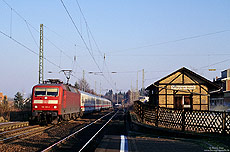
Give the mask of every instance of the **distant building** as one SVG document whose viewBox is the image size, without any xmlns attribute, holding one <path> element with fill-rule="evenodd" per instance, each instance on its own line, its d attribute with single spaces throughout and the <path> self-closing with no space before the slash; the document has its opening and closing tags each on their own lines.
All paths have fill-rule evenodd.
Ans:
<svg viewBox="0 0 230 152">
<path fill-rule="evenodd" d="M 145 96 L 139 96 L 139 101 L 144 102 L 144 103 L 149 102 L 149 97 Z"/>
<path fill-rule="evenodd" d="M 1 104 L 4 99 L 5 96 L 6 99 L 7 101 L 7 96 L 5 95 L 6 96 L 2 95 L 4 94 L 0 92 L 0 102 Z"/>
<path fill-rule="evenodd" d="M 157 81 L 146 88 L 146 89 L 149 93 L 149 103 L 154 105 L 156 106 L 170 108 L 178 109 L 197 110 L 209 110 L 210 102 L 210 92 L 213 91 L 220 89 L 220 87 L 212 82 L 201 76 L 184 67 L 180 69 Z"/>
<path fill-rule="evenodd" d="M 220 86 L 222 88 L 219 90 L 215 91 L 211 93 L 211 105 L 215 106 L 216 105 L 230 106 L 230 69 L 226 69 L 228 70 L 225 70 L 221 72 L 221 76 L 220 78 L 216 78 L 214 81 L 214 83 Z"/>
</svg>

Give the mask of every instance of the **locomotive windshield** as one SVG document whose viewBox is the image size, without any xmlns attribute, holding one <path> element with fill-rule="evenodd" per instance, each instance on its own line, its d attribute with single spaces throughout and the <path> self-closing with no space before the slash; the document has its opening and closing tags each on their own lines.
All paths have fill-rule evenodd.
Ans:
<svg viewBox="0 0 230 152">
<path fill-rule="evenodd" d="M 35 96 L 58 96 L 58 88 L 35 88 Z"/>
</svg>

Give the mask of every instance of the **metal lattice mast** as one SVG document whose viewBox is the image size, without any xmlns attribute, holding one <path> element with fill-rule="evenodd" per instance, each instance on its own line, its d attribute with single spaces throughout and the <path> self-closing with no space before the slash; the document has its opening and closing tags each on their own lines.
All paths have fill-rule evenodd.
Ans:
<svg viewBox="0 0 230 152">
<path fill-rule="evenodd" d="M 43 59 L 44 61 L 43 54 L 43 24 L 40 24 L 40 40 L 39 55 L 39 84 L 43 83 L 44 77 L 43 71 L 44 73 L 43 66 Z"/>
<path fill-rule="evenodd" d="M 83 70 L 83 91 L 85 91 L 85 70 Z"/>
<path fill-rule="evenodd" d="M 144 96 L 144 91 L 145 93 L 144 89 L 145 91 L 144 84 L 144 69 L 142 69 L 142 96 Z"/>
<path fill-rule="evenodd" d="M 135 98 L 137 98 L 134 100 L 138 100 L 139 95 L 138 90 L 138 72 L 140 71 L 137 71 L 137 75 L 136 86 L 136 94 Z"/>
</svg>

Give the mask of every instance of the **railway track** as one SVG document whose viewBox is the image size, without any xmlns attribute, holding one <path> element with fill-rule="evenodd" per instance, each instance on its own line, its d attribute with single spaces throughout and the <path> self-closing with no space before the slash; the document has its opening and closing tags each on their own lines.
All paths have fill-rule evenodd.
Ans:
<svg viewBox="0 0 230 152">
<path fill-rule="evenodd" d="M 102 138 L 103 136 L 103 130 L 106 126 L 113 118 L 119 111 L 115 112 L 111 112 L 94 121 L 87 125 L 83 127 L 71 134 L 62 139 L 50 146 L 43 150 L 42 152 L 55 151 L 92 151 L 96 148 L 95 145 L 98 139 L 96 138 Z"/>
<path fill-rule="evenodd" d="M 83 128 L 93 122 L 97 120 L 98 120 L 97 122 L 92 125 L 100 128 L 101 124 L 105 122 L 105 120 L 109 120 L 106 116 L 100 120 L 99 121 L 98 119 L 107 114 L 111 112 L 114 113 L 113 110 L 109 109 L 111 110 L 106 110 L 89 114 L 77 119 L 78 120 L 65 121 L 63 122 L 46 129 L 40 132 L 34 133 L 31 132 L 31 135 L 24 135 L 13 138 L 10 140 L 0 143 L 0 151 L 4 152 L 19 151 L 23 152 L 34 151 L 41 151 L 52 145 L 57 142 L 75 132 Z M 8 137 L 13 136 L 13 132 L 11 133 L 8 132 L 8 135 L 2 132 L 0 136 L 0 140 L 1 140 Z M 28 132 L 29 132 L 29 128 L 28 130 L 23 132 L 19 128 L 17 135 L 15 132 L 14 136 Z M 87 141 L 83 139 L 78 138 L 78 140 L 82 141 L 82 144 L 79 145 L 83 146 Z M 83 132 L 79 132 L 78 135 L 82 136 Z M 86 128 L 87 129 L 82 129 L 84 130 L 88 129 Z M 81 148 L 80 146 L 79 149 Z"/>
<path fill-rule="evenodd" d="M 0 123 L 0 132 L 2 132 L 15 129 L 24 127 L 29 126 L 29 122 L 7 122 L 3 123 Z"/>
<path fill-rule="evenodd" d="M 12 130 L 8 131 L 7 131 L 0 133 L 0 143 L 5 143 L 13 141 L 19 139 L 27 137 L 33 135 L 35 135 L 42 132 L 46 129 L 51 127 L 53 126 L 42 126 L 36 125 L 34 126 L 30 126 L 22 128 Z"/>
</svg>

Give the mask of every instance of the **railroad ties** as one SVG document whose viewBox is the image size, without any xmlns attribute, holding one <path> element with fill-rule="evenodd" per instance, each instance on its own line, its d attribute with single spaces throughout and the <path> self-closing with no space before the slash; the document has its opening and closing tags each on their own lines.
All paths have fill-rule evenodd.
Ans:
<svg viewBox="0 0 230 152">
<path fill-rule="evenodd" d="M 36 125 L 32 126 L 29 126 L 21 128 L 11 130 L 3 132 L 0 133 L 0 143 L 5 143 L 15 140 L 30 136 L 30 135 L 34 135 L 41 132 L 49 127 L 45 126 L 47 127 Z"/>
<path fill-rule="evenodd" d="M 101 117 L 90 123 L 85 125 L 66 137 L 58 141 L 52 145 L 43 150 L 42 152 L 46 152 L 51 150 L 58 151 L 91 151 L 95 149 L 96 148 L 95 145 L 98 145 L 94 143 L 97 142 L 98 138 L 101 138 L 103 133 L 102 132 L 102 131 L 114 117 L 119 111 L 116 112 L 112 111 L 105 114 Z"/>
<path fill-rule="evenodd" d="M 5 123 L 0 123 L 0 132 L 6 131 L 10 130 L 24 127 L 29 126 L 29 122 L 3 122 Z"/>
</svg>

